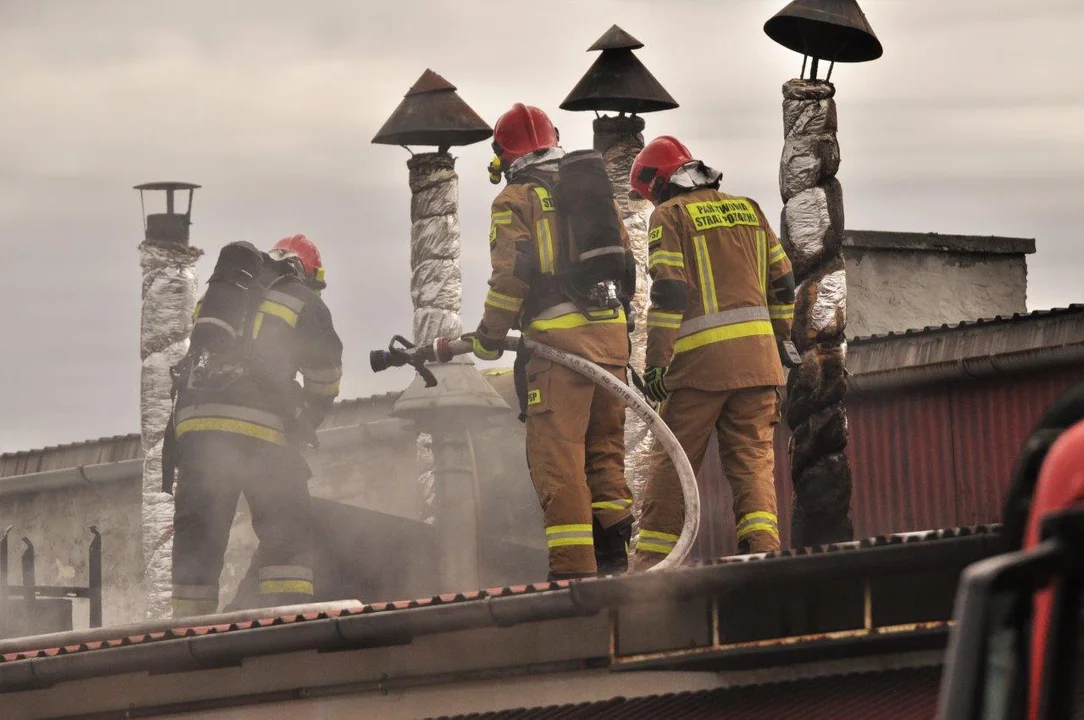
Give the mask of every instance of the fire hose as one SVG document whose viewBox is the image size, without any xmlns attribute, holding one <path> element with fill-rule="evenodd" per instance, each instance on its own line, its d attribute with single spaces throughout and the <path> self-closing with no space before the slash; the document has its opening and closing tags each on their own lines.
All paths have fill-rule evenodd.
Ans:
<svg viewBox="0 0 1084 720">
<path fill-rule="evenodd" d="M 700 517 L 700 504 L 695 472 L 677 439 L 652 407 L 630 387 L 599 366 L 579 356 L 523 338 L 523 346 L 534 354 L 577 372 L 618 397 L 644 421 L 670 457 L 677 471 L 684 501 L 684 523 L 677 542 L 669 555 L 649 570 L 661 570 L 679 566 L 689 554 L 699 529 Z M 416 346 L 400 336 L 395 336 L 386 350 L 375 350 L 370 353 L 370 366 L 375 373 L 391 367 L 413 366 L 429 388 L 437 384 L 435 377 L 425 364 L 429 362 L 449 363 L 455 356 L 472 353 L 470 340 L 439 338 L 430 345 Z M 505 349 L 514 352 L 520 347 L 521 337 L 510 337 L 505 340 Z"/>
</svg>

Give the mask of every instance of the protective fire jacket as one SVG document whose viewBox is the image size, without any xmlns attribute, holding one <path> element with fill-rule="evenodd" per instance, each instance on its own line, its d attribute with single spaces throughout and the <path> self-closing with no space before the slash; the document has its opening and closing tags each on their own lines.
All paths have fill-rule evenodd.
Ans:
<svg viewBox="0 0 1084 720">
<path fill-rule="evenodd" d="M 301 422 L 313 430 L 320 425 L 338 394 L 342 370 L 342 343 L 333 326 L 330 311 L 318 295 L 298 278 L 266 269 L 260 279 L 266 288 L 246 331 L 249 341 L 240 377 L 224 387 L 182 390 L 178 398 L 174 418 L 176 437 L 199 431 L 229 432 L 256 438 L 280 445 L 290 444 L 294 439 L 289 436 Z M 296 382 L 298 371 L 303 376 L 303 386 Z M 197 321 L 200 307 L 196 307 Z"/>
<path fill-rule="evenodd" d="M 492 270 L 482 320 L 478 328 L 479 335 L 494 341 L 501 341 L 511 329 L 519 329 L 525 337 L 575 354 L 598 364 L 625 366 L 629 357 L 627 322 L 623 308 L 613 319 L 590 320 L 556 286 L 555 277 L 563 262 L 560 222 L 550 193 L 542 184 L 529 181 L 509 183 L 492 203 L 490 246 Z M 547 166 L 538 166 L 532 172 L 549 183 L 556 180 L 556 173 Z M 621 223 L 621 242 L 626 249 L 631 248 L 627 231 Z M 629 288 L 625 291 L 631 296 L 634 289 Z"/>
<path fill-rule="evenodd" d="M 789 339 L 794 310 L 794 285 L 791 263 L 756 202 L 707 187 L 682 193 L 658 205 L 649 221 L 649 273 L 653 281 L 648 316 L 647 364 L 669 367 L 665 380 L 668 388 L 691 387 L 711 392 L 784 383 L 776 338 Z"/>
</svg>

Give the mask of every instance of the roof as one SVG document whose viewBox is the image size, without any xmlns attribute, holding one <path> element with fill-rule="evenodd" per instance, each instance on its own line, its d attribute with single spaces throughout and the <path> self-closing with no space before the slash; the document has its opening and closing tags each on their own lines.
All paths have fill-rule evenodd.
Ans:
<svg viewBox="0 0 1084 720">
<path fill-rule="evenodd" d="M 891 646 L 943 646 L 957 577 L 965 566 L 1001 550 L 998 527 L 978 527 L 900 534 L 847 543 L 731 559 L 668 571 L 571 582 L 561 581 L 449 594 L 407 601 L 366 603 L 350 601 L 321 606 L 299 606 L 0 640 L 0 692 L 12 692 L 68 680 L 109 675 L 150 668 L 163 672 L 195 670 L 249 657 L 304 651 L 395 646 L 430 634 L 491 628 L 496 631 L 525 623 L 595 617 L 615 623 L 611 663 L 630 669 L 714 669 L 780 662 L 782 658 L 840 657 Z M 731 603 L 735 590 L 744 598 L 774 597 L 771 603 L 754 602 L 756 619 L 743 618 L 740 604 Z M 952 582 L 915 583 L 916 577 L 949 578 Z M 818 583 L 829 589 L 832 603 L 816 595 Z M 713 634 L 700 623 L 719 623 Z M 770 606 L 796 602 L 801 608 Z M 907 581 L 896 585 L 890 579 L 897 575 Z M 798 627 L 789 618 L 805 615 Z M 804 588 L 804 592 L 791 592 L 791 584 Z M 867 625 L 850 630 L 847 622 Z"/>
<path fill-rule="evenodd" d="M 1084 304 L 1075 304 L 1068 307 L 978 320 L 851 340 L 847 359 L 848 389 L 858 392 L 874 392 L 971 380 L 1013 373 L 1047 371 L 1081 366 L 1084 361 Z"/>
<path fill-rule="evenodd" d="M 1010 323 L 1028 322 L 1043 318 L 1058 318 L 1070 316 L 1074 317 L 1084 315 L 1084 304 L 1071 304 L 1067 307 L 1033 311 L 1029 313 L 1022 313 L 963 321 L 952 324 L 943 324 L 939 326 L 927 326 L 921 329 L 910 329 L 903 331 L 850 338 L 848 342 L 852 348 L 863 344 L 894 339 L 910 338 L 920 335 L 929 335 L 974 328 L 993 330 Z"/>
<path fill-rule="evenodd" d="M 847 248 L 877 250 L 918 251 L 930 251 L 983 254 L 1033 254 L 1036 250 L 1035 239 L 997 236 L 982 236 L 929 233 L 856 230 L 844 230 L 843 246 Z"/>
<path fill-rule="evenodd" d="M 37 449 L 0 453 L 0 478 L 4 478 L 42 472 L 139 459 L 143 457 L 140 433 L 110 436 L 91 440 L 55 445 Z M 322 428 L 334 428 L 357 424 L 372 419 L 384 419 L 400 393 L 391 392 L 360 398 L 340 401 L 335 404 L 323 424 Z"/>
<path fill-rule="evenodd" d="M 936 716 L 941 669 L 937 666 L 833 676 L 829 683 L 822 678 L 640 697 L 621 697 L 595 702 L 435 717 L 430 720 L 654 720 L 662 718 L 737 720 L 812 720 L 867 717 L 882 720 L 919 720 Z"/>
</svg>

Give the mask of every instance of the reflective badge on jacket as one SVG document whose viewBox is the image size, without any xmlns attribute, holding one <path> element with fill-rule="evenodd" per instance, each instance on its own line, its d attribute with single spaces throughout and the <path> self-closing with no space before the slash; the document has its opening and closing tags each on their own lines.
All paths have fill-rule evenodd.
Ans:
<svg viewBox="0 0 1084 720">
<path fill-rule="evenodd" d="M 704 230 L 719 227 L 733 227 L 738 225 L 759 226 L 759 220 L 749 200 L 738 198 L 725 200 L 691 203 L 685 206 L 697 230 Z"/>
<path fill-rule="evenodd" d="M 527 395 L 527 402 L 528 406 L 540 404 L 542 401 L 542 397 L 541 390 L 537 389 L 529 391 Z"/>
</svg>

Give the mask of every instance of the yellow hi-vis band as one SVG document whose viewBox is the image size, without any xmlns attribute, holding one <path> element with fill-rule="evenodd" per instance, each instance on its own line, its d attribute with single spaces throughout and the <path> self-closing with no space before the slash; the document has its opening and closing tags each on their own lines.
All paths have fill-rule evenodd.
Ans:
<svg viewBox="0 0 1084 720">
<path fill-rule="evenodd" d="M 593 546 L 593 532 L 591 524 L 571 524 L 546 527 L 547 545 L 550 548 L 569 546 Z"/>
<path fill-rule="evenodd" d="M 496 309 L 514 312 L 519 312 L 524 302 L 522 298 L 517 298 L 497 292 L 493 289 L 488 291 L 485 304 Z"/>
<path fill-rule="evenodd" d="M 702 304 L 705 314 L 713 313 L 718 311 L 718 305 L 713 274 L 710 257 L 708 250 L 706 236 L 700 235 L 694 238 L 698 276 L 701 293 Z"/>
<path fill-rule="evenodd" d="M 556 208 L 548 190 L 540 186 L 533 188 L 540 201 L 543 212 L 553 212 Z"/>
<path fill-rule="evenodd" d="M 667 555 L 674 549 L 679 538 L 679 535 L 648 530 L 641 530 L 639 534 L 640 538 L 636 546 L 637 552 L 644 551 L 658 554 Z"/>
<path fill-rule="evenodd" d="M 780 244 L 776 244 L 771 251 L 769 258 L 769 265 L 773 265 L 787 258 L 785 251 Z"/>
<path fill-rule="evenodd" d="M 771 320 L 780 320 L 793 319 L 794 315 L 794 304 L 785 304 L 783 305 L 768 305 Z"/>
<path fill-rule="evenodd" d="M 279 445 L 286 445 L 286 439 L 283 432 L 247 421 L 233 419 L 204 417 L 185 420 L 176 424 L 175 433 L 178 438 L 187 432 L 198 431 L 211 431 L 228 432 L 252 437 Z"/>
<path fill-rule="evenodd" d="M 708 329 L 679 339 L 674 344 L 674 350 L 675 354 L 686 352 L 714 343 L 752 336 L 771 336 L 775 334 L 769 321 L 757 320 Z"/>
<path fill-rule="evenodd" d="M 549 319 L 537 319 L 531 322 L 524 334 L 528 336 L 549 331 L 571 329 L 593 324 L 626 324 L 627 320 L 623 309 L 618 309 L 618 317 L 598 320 L 590 320 L 581 312 L 575 311 Z"/>
<path fill-rule="evenodd" d="M 285 305 L 280 303 L 268 300 L 264 300 L 260 305 L 254 321 L 252 337 L 254 339 L 258 338 L 262 325 L 264 317 L 268 315 L 279 318 L 285 322 L 292 328 L 295 327 L 298 321 L 298 313 Z"/>
<path fill-rule="evenodd" d="M 287 579 L 260 580 L 258 590 L 259 594 L 291 593 L 313 595 L 314 591 L 313 582 L 309 580 Z"/>
<path fill-rule="evenodd" d="M 660 265 L 664 265 L 684 269 L 684 255 L 680 252 L 675 252 L 669 251 L 657 250 L 650 253 L 648 265 L 649 270 Z"/>
<path fill-rule="evenodd" d="M 736 527 L 737 539 L 740 541 L 749 535 L 755 532 L 766 532 L 774 537 L 778 538 L 778 521 L 777 516 L 773 513 L 762 511 L 757 511 L 743 515 Z"/>
<path fill-rule="evenodd" d="M 624 510 L 629 508 L 632 506 L 633 502 L 632 498 L 624 498 L 610 501 L 603 501 L 593 502 L 591 506 L 593 509 L 604 510 Z"/>
<path fill-rule="evenodd" d="M 647 327 L 650 328 L 654 327 L 666 329 L 680 329 L 683 317 L 683 313 L 677 312 L 671 312 L 649 309 L 647 317 Z"/>
<path fill-rule="evenodd" d="M 333 397 L 337 396 L 340 390 L 340 381 L 328 382 L 320 382 L 311 380 L 305 377 L 304 390 L 318 396 L 325 397 Z"/>
<path fill-rule="evenodd" d="M 536 236 L 538 244 L 538 249 L 540 269 L 543 274 L 555 274 L 555 262 L 553 242 L 552 237 L 550 223 L 548 218 L 542 218 L 536 224 Z"/>
<path fill-rule="evenodd" d="M 767 234 L 763 231 L 759 229 L 756 233 L 756 249 L 758 265 L 758 275 L 762 294 L 766 299 L 768 270 L 767 249 Z"/>
</svg>

